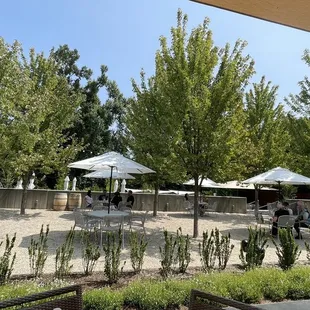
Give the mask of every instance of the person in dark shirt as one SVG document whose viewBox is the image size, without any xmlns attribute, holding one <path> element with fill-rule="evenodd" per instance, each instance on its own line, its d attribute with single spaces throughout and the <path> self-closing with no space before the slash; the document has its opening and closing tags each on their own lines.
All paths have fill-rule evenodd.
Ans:
<svg viewBox="0 0 310 310">
<path fill-rule="evenodd" d="M 112 204 L 116 205 L 117 208 L 119 204 L 122 200 L 122 198 L 119 192 L 115 192 L 114 196 L 111 201 Z"/>
<path fill-rule="evenodd" d="M 126 205 L 132 208 L 134 203 L 134 198 L 133 194 L 131 190 L 129 190 L 128 193 L 127 203 Z"/>
<path fill-rule="evenodd" d="M 283 202 L 283 204 L 281 203 L 278 204 L 278 210 L 275 211 L 273 219 L 272 232 L 272 236 L 276 237 L 278 233 L 278 218 L 283 215 L 290 215 L 288 209 L 287 211 L 288 204 L 287 202 Z"/>
</svg>

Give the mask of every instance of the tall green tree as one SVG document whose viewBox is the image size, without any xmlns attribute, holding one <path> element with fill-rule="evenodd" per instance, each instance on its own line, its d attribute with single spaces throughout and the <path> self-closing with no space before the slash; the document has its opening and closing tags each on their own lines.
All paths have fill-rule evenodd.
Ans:
<svg viewBox="0 0 310 310">
<path fill-rule="evenodd" d="M 245 103 L 247 119 L 246 125 L 248 130 L 248 136 L 251 142 L 248 148 L 250 154 L 247 165 L 247 177 L 264 172 L 277 166 L 286 166 L 287 158 L 287 151 L 289 147 L 290 139 L 287 122 L 282 104 L 277 104 L 277 95 L 278 87 L 272 85 L 270 81 L 266 82 L 265 77 L 262 77 L 259 83 L 254 83 L 252 88 L 246 94 L 245 99 Z"/>
<path fill-rule="evenodd" d="M 0 136 L 2 144 L 0 155 L 0 170 L 5 171 L 13 171 L 14 175 L 23 179 L 24 187 L 21 209 L 21 214 L 24 214 L 27 198 L 27 185 L 33 171 L 40 171 L 44 173 L 49 173 L 55 169 L 62 171 L 66 167 L 66 163 L 74 158 L 79 148 L 73 137 L 64 133 L 74 122 L 77 109 L 82 100 L 81 94 L 72 91 L 65 78 L 58 75 L 58 66 L 52 58 L 47 58 L 42 54 L 35 54 L 34 49 L 30 51 L 29 57 L 25 56 L 20 45 L 16 42 L 12 45 L 6 44 L 2 38 L 0 44 Z"/>
<path fill-rule="evenodd" d="M 156 171 L 156 174 L 150 174 L 143 177 L 144 181 L 154 186 L 155 191 L 153 209 L 153 216 L 157 215 L 159 191 L 160 186 L 170 181 L 175 182 L 179 180 L 184 180 L 186 173 L 184 168 L 179 166 L 179 162 L 174 153 L 171 145 L 169 145 L 169 140 L 163 139 L 163 127 L 159 126 L 162 115 L 161 105 L 165 104 L 162 97 L 159 89 L 157 89 L 153 78 L 146 80 L 143 70 L 141 73 L 141 85 L 139 85 L 133 80 L 132 82 L 135 95 L 128 106 L 126 117 L 127 141 L 129 149 L 134 153 L 136 160 Z"/>
<path fill-rule="evenodd" d="M 238 169 L 241 164 L 238 155 L 242 151 L 235 146 L 243 147 L 239 139 L 244 135 L 243 122 L 244 118 L 243 103 L 244 90 L 250 78 L 254 72 L 254 63 L 249 56 L 242 56 L 246 43 L 238 40 L 231 50 L 229 43 L 223 48 L 216 47 L 213 42 L 208 20 L 208 18 L 188 35 L 186 30 L 187 18 L 179 9 L 177 19 L 177 26 L 171 29 L 171 45 L 165 37 L 160 37 L 160 49 L 156 55 L 156 71 L 154 77 L 154 84 L 160 97 L 159 104 L 156 100 L 156 108 L 160 110 L 160 117 L 157 121 L 157 127 L 161 128 L 161 137 L 172 150 L 172 152 L 178 160 L 180 168 L 186 170 L 189 177 L 195 178 L 195 186 L 194 227 L 193 232 L 194 237 L 198 237 L 198 200 L 199 188 L 198 179 L 200 175 L 217 179 L 224 179 Z"/>
<path fill-rule="evenodd" d="M 288 114 L 289 127 L 292 139 L 291 140 L 290 151 L 289 155 L 291 162 L 290 161 L 291 168 L 301 173 L 310 176 L 310 104 L 310 81 L 307 75 L 303 80 L 299 82 L 300 91 L 298 95 L 292 94 L 285 100 L 291 110 Z M 302 58 L 307 66 L 310 67 L 310 50 L 305 50 Z"/>
</svg>

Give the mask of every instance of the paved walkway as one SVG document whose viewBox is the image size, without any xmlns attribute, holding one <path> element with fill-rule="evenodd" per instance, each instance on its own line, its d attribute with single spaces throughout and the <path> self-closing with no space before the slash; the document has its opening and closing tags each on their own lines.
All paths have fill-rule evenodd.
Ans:
<svg viewBox="0 0 310 310">
<path fill-rule="evenodd" d="M 272 310 L 296 310 L 294 309 L 302 310 L 309 310 L 310 308 L 310 300 L 303 300 L 299 301 L 294 301 L 275 303 L 271 304 L 255 305 L 256 306 L 263 309 Z"/>
</svg>

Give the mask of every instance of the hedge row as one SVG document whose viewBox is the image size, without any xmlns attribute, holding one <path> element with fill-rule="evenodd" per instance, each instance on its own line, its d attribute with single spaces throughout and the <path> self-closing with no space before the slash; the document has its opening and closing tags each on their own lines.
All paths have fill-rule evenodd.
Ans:
<svg viewBox="0 0 310 310">
<path fill-rule="evenodd" d="M 260 303 L 263 299 L 273 301 L 280 301 L 286 299 L 310 299 L 310 267 L 296 267 L 286 272 L 275 268 L 263 268 L 241 273 L 231 273 L 227 272 L 208 274 L 202 274 L 195 276 L 191 279 L 181 280 L 172 279 L 164 281 L 156 280 L 142 280 L 130 283 L 128 286 L 118 290 L 113 290 L 109 288 L 96 289 L 87 291 L 83 294 L 83 298 L 84 310 L 113 310 L 122 309 L 126 306 L 143 310 L 157 310 L 178 308 L 181 305 L 188 305 L 190 294 L 192 288 L 210 292 L 214 294 L 247 303 Z M 34 293 L 66 285 L 66 283 L 57 282 L 47 286 L 41 286 L 32 282 L 16 284 L 16 283 L 5 285 L 0 287 L 0 299 L 2 300 Z"/>
</svg>

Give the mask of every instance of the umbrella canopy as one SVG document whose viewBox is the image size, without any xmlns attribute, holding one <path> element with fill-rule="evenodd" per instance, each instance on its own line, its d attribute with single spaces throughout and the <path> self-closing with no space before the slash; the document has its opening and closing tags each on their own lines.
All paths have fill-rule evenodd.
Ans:
<svg viewBox="0 0 310 310">
<path fill-rule="evenodd" d="M 202 184 L 201 181 L 201 176 L 198 180 L 198 184 L 201 184 L 201 187 L 204 188 L 219 188 L 219 184 L 218 184 L 210 179 L 208 178 L 202 180 Z M 183 183 L 185 185 L 195 185 L 195 183 L 194 179 L 192 179 L 187 182 Z"/>
<path fill-rule="evenodd" d="M 113 172 L 116 171 L 123 173 L 143 174 L 148 173 L 154 173 L 156 172 L 132 160 L 125 157 L 119 153 L 115 152 L 107 152 L 107 153 L 87 159 L 75 162 L 68 165 L 68 167 L 81 169 L 88 170 L 96 170 L 94 171 L 101 170 L 106 171 L 106 170 L 110 171 L 110 179 L 109 198 L 108 211 L 110 214 L 111 189 Z"/>
<path fill-rule="evenodd" d="M 268 184 L 280 184 L 301 185 L 306 185 L 310 184 L 310 178 L 301 175 L 293 172 L 287 169 L 279 167 L 275 168 L 261 174 L 246 180 L 241 183 L 248 184 L 257 184 L 261 185 Z"/>
<path fill-rule="evenodd" d="M 94 178 L 107 179 L 111 177 L 111 175 L 110 171 L 106 170 L 99 170 L 87 174 L 82 177 L 90 178 Z M 134 179 L 136 178 L 127 173 L 121 173 L 117 171 L 113 171 L 112 174 L 112 179 Z"/>
<path fill-rule="evenodd" d="M 119 153 L 115 152 L 108 152 L 101 155 L 69 164 L 68 167 L 81 169 L 88 170 L 110 170 L 117 171 L 123 173 L 143 174 L 148 173 L 154 173 L 156 172 L 132 160 L 125 157 Z"/>
</svg>

